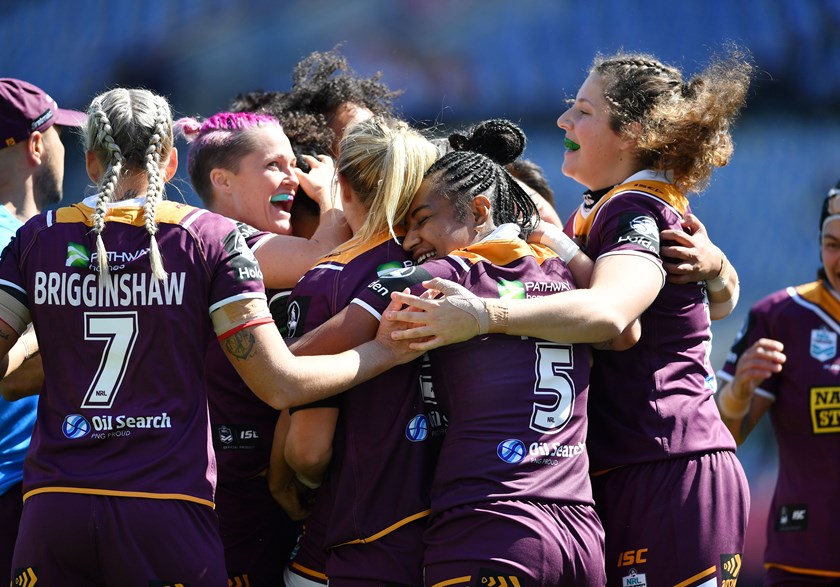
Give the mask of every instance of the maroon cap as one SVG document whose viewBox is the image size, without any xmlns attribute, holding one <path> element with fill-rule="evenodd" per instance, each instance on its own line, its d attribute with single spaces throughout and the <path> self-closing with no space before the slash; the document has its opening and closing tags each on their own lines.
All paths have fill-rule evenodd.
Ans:
<svg viewBox="0 0 840 587">
<path fill-rule="evenodd" d="M 27 82 L 11 78 L 0 78 L 0 149 L 13 145 L 28 138 L 35 131 L 44 131 L 54 124 L 65 126 L 79 127 L 85 124 L 87 117 L 83 112 L 58 108 L 57 103 L 41 89 Z"/>
</svg>

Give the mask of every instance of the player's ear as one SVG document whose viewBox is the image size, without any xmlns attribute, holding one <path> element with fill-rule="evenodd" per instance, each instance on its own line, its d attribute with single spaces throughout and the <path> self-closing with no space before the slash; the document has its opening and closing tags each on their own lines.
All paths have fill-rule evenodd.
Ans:
<svg viewBox="0 0 840 587">
<path fill-rule="evenodd" d="M 485 224 L 487 221 L 491 219 L 491 203 L 489 198 L 483 194 L 479 194 L 470 202 L 470 210 L 477 225 Z"/>
<path fill-rule="evenodd" d="M 210 182 L 214 190 L 218 190 L 224 192 L 229 191 L 231 183 L 231 173 L 229 170 L 222 168 L 215 168 L 210 171 L 209 178 Z"/>
<path fill-rule="evenodd" d="M 178 154 L 177 150 L 174 146 L 170 152 L 168 159 L 164 167 L 164 181 L 167 182 L 174 176 L 177 170 L 178 162 Z"/>
<path fill-rule="evenodd" d="M 85 156 L 86 171 L 89 177 L 94 183 L 98 184 L 103 174 L 103 166 L 96 155 L 93 151 L 86 151 Z"/>
</svg>

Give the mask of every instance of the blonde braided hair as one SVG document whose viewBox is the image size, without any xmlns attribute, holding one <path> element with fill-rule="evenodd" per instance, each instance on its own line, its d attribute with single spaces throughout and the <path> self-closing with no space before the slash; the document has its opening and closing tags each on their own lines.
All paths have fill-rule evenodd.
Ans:
<svg viewBox="0 0 840 587">
<path fill-rule="evenodd" d="M 153 277 L 159 280 L 165 279 L 166 275 L 156 237 L 158 227 L 155 221 L 155 210 L 158 203 L 165 196 L 164 189 L 165 179 L 162 174 L 161 164 L 171 152 L 173 147 L 173 137 L 171 109 L 166 99 L 147 90 L 137 89 L 115 88 L 95 97 L 88 110 L 89 117 L 85 134 L 87 150 L 93 153 L 106 169 L 100 181 L 95 210 L 92 216 L 93 229 L 97 236 L 96 246 L 100 279 L 106 281 L 109 277 L 107 253 L 102 237 L 106 220 L 108 203 L 113 200 L 120 179 L 128 173 L 144 170 L 147 181 L 144 208 L 145 227 L 151 238 L 149 254 Z"/>
</svg>

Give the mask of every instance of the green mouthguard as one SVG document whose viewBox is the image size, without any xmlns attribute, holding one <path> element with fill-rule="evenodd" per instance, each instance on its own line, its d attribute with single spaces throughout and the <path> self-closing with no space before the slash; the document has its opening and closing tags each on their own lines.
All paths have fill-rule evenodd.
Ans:
<svg viewBox="0 0 840 587">
<path fill-rule="evenodd" d="M 568 138 L 564 138 L 564 147 L 569 150 L 574 151 L 578 150 L 581 146 Z"/>
<path fill-rule="evenodd" d="M 289 201 L 293 200 L 293 196 L 290 194 L 276 194 L 270 198 L 271 203 L 272 202 L 282 202 Z"/>
</svg>

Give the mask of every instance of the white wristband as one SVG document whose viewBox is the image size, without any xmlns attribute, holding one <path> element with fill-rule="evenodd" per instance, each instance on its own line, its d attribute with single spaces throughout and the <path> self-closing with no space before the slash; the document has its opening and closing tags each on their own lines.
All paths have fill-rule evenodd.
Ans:
<svg viewBox="0 0 840 587">
<path fill-rule="evenodd" d="M 25 337 L 26 336 L 21 336 L 21 338 L 19 339 L 24 350 L 24 360 L 29 360 L 32 356 L 32 354 L 26 342 Z"/>
<path fill-rule="evenodd" d="M 540 243 L 550 248 L 567 264 L 571 261 L 580 249 L 576 243 L 558 227 L 554 225 L 546 223 L 542 223 L 543 233 L 540 238 Z"/>
<path fill-rule="evenodd" d="M 714 278 L 705 281 L 709 291 L 716 292 L 721 291 L 725 289 L 729 280 L 730 272 L 730 266 L 727 258 L 722 254 L 721 267 L 719 274 Z"/>
</svg>

